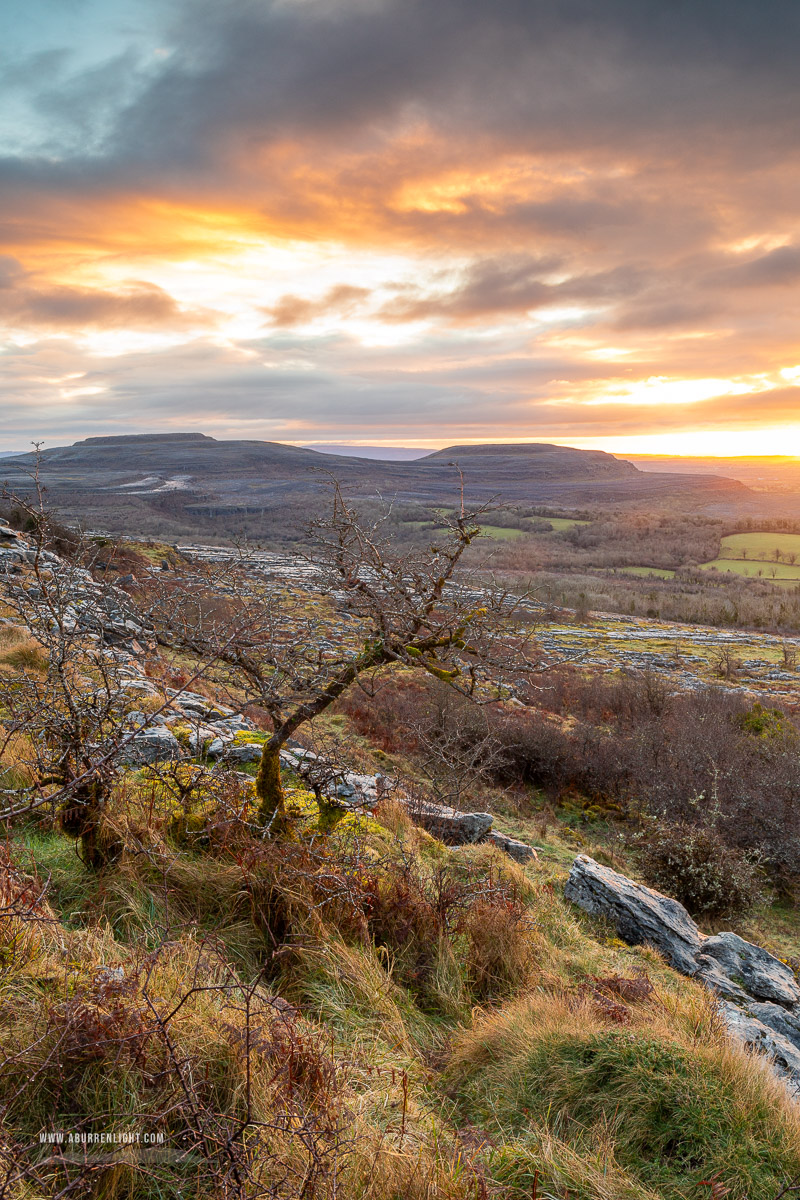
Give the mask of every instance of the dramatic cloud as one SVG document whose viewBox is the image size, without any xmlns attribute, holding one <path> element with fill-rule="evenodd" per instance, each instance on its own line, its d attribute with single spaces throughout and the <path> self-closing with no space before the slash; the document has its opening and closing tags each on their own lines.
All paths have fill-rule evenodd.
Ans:
<svg viewBox="0 0 800 1200">
<path fill-rule="evenodd" d="M 464 439 L 619 439 L 699 433 L 776 428 L 776 451 L 800 447 L 800 414 L 795 406 L 800 288 L 799 8 L 782 0 L 710 0 L 691 6 L 667 0 L 435 0 L 146 0 L 31 1 L 9 6 L 9 33 L 0 43 L 0 189 L 0 314 L 7 407 L 1 432 L 5 446 L 108 429 L 183 428 L 297 440 L 376 439 L 444 443 Z"/>
</svg>

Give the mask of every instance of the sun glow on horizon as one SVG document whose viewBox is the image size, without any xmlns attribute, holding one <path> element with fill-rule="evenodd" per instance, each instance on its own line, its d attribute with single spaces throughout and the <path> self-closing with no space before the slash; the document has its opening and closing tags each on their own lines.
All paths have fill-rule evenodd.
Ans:
<svg viewBox="0 0 800 1200">
<path fill-rule="evenodd" d="M 725 429 L 622 436 L 607 436 L 546 439 L 556 444 L 584 449 L 603 450 L 616 456 L 633 455 L 660 455 L 685 458 L 700 457 L 764 457 L 779 456 L 800 457 L 800 422 L 793 425 L 735 430 Z"/>
</svg>

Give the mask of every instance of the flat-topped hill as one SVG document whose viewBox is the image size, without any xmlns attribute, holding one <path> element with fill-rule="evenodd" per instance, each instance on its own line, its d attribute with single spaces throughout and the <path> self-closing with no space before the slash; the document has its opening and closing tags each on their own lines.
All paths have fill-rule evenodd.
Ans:
<svg viewBox="0 0 800 1200">
<path fill-rule="evenodd" d="M 578 477 L 584 479 L 598 477 L 629 478 L 641 474 L 633 464 L 603 451 L 586 450 L 543 443 L 454 445 L 433 453 L 419 461 L 424 464 L 446 461 L 480 461 L 482 465 L 507 472 L 530 472 L 542 477 Z"/>
<path fill-rule="evenodd" d="M 296 519 L 307 514 L 327 481 L 335 477 L 353 496 L 381 496 L 436 505 L 455 503 L 461 485 L 454 464 L 463 470 L 467 494 L 474 503 L 498 497 L 508 504 L 556 503 L 580 506 L 675 500 L 726 508 L 751 495 L 741 483 L 716 476 L 641 472 L 631 463 L 604 452 L 541 443 L 454 445 L 414 461 L 386 461 L 325 453 L 271 441 L 218 439 L 195 432 L 90 437 L 73 445 L 43 450 L 39 458 L 40 475 L 54 503 L 64 514 L 99 527 L 122 531 L 171 530 L 183 536 L 210 529 L 209 522 L 236 513 L 264 515 L 279 509 Z M 3 462 L 2 477 L 12 489 L 25 486 L 36 458 L 29 453 Z"/>
<path fill-rule="evenodd" d="M 173 471 L 221 474 L 243 472 L 277 464 L 292 466 L 319 465 L 338 460 L 335 456 L 321 455 L 316 452 L 275 442 L 251 440 L 221 440 L 199 433 L 162 434 L 92 437 L 69 446 L 46 449 L 40 454 L 41 461 L 46 470 L 60 472 L 69 467 L 128 473 L 143 470 Z M 35 455 L 27 454 L 14 461 L 16 465 L 30 467 Z"/>
</svg>

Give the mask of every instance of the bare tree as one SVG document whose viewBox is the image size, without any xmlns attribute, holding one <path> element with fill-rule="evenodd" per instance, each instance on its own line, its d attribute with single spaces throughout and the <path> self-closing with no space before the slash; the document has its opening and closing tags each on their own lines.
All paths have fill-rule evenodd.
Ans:
<svg viewBox="0 0 800 1200">
<path fill-rule="evenodd" d="M 415 746 L 415 758 L 435 800 L 458 811 L 463 809 L 473 789 L 500 769 L 505 761 L 505 748 L 492 732 L 484 710 L 474 711 L 447 687 L 435 694 L 433 707 L 412 724 L 411 732 Z"/>
<path fill-rule="evenodd" d="M 121 849 L 113 837 L 104 838 L 102 815 L 116 777 L 136 737 L 153 725 L 174 698 L 138 678 L 130 648 L 148 640 L 150 619 L 145 609 L 117 585 L 94 578 L 101 550 L 89 540 L 71 532 L 69 557 L 54 553 L 52 545 L 63 547 L 63 535 L 46 506 L 44 492 L 34 471 L 31 496 L 3 494 L 25 521 L 27 541 L 8 551 L 0 564 L 0 584 L 6 617 L 0 635 L 5 644 L 5 668 L 0 673 L 0 762 L 4 767 L 0 819 L 7 819 L 49 804 L 65 831 L 79 839 L 81 859 L 91 868 L 103 867 Z M 135 702 L 143 691 L 149 693 L 146 713 Z M 131 707 L 139 709 L 135 723 L 127 717 Z M 203 663 L 186 687 L 209 666 Z"/>
<path fill-rule="evenodd" d="M 202 566 L 176 586 L 164 585 L 159 622 L 174 644 L 224 663 L 224 670 L 215 674 L 239 703 L 257 703 L 268 715 L 273 730 L 264 745 L 256 782 L 260 821 L 271 834 L 289 831 L 279 753 L 300 727 L 320 716 L 353 685 L 368 686 L 375 675 L 395 667 L 420 668 L 478 703 L 511 694 L 514 680 L 543 668 L 531 652 L 529 636 L 513 628 L 524 603 L 521 598 L 484 582 L 479 586 L 458 571 L 464 552 L 480 534 L 480 510 L 461 510 L 447 521 L 440 540 L 423 549 L 398 550 L 386 530 L 387 514 L 367 525 L 334 480 L 329 513 L 312 527 L 316 547 L 307 557 L 317 595 L 288 586 L 267 587 L 247 570 L 246 559 L 216 571 Z M 226 651 L 219 648 L 223 636 L 228 639 Z"/>
</svg>

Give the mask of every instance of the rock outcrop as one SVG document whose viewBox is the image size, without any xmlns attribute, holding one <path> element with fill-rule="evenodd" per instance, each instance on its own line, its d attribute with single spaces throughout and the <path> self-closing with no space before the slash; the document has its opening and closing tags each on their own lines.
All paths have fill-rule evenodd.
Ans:
<svg viewBox="0 0 800 1200">
<path fill-rule="evenodd" d="M 160 761 L 175 760 L 182 756 L 182 750 L 179 741 L 166 726 L 153 725 L 139 730 L 124 749 L 119 761 L 132 766 L 141 766 Z"/>
<path fill-rule="evenodd" d="M 795 1096 L 800 1090 L 800 1049 L 797 1044 L 743 1009 L 729 1001 L 721 1001 L 719 1007 L 721 1017 L 730 1035 L 741 1041 L 747 1046 L 765 1055 L 771 1060 L 776 1073 L 786 1080 Z"/>
<path fill-rule="evenodd" d="M 574 861 L 565 889 L 565 897 L 590 913 L 612 919 L 621 938 L 632 945 L 653 945 L 676 970 L 699 981 L 718 997 L 720 1014 L 731 1035 L 768 1056 L 779 1074 L 786 1079 L 794 1093 L 800 1093 L 800 986 L 790 967 L 763 948 L 748 942 L 733 932 L 704 936 L 681 903 L 634 881 L 582 854 Z"/>
<path fill-rule="evenodd" d="M 449 806 L 410 797 L 392 780 L 380 775 L 362 774 L 336 768 L 316 754 L 295 743 L 281 752 L 281 761 L 299 774 L 331 799 L 347 808 L 373 808 L 383 799 L 390 797 L 406 808 L 412 820 L 446 843 L 452 845 L 464 845 L 484 841 L 492 842 L 520 863 L 536 857 L 536 851 L 526 844 L 492 829 L 494 819 L 492 814 L 485 812 L 462 812 Z"/>
<path fill-rule="evenodd" d="M 632 944 L 649 944 L 654 946 L 673 967 L 685 974 L 693 974 L 696 969 L 696 956 L 700 951 L 702 936 L 697 926 L 680 903 L 633 881 L 585 856 L 579 856 L 572 868 L 565 890 L 565 897 L 590 913 L 613 919 L 620 937 Z"/>
<path fill-rule="evenodd" d="M 791 968 L 760 947 L 753 945 L 732 932 L 725 932 L 704 939 L 699 959 L 704 967 L 707 959 L 711 959 L 723 976 L 740 984 L 743 990 L 757 999 L 788 1007 L 800 1003 L 800 987 Z"/>
</svg>

